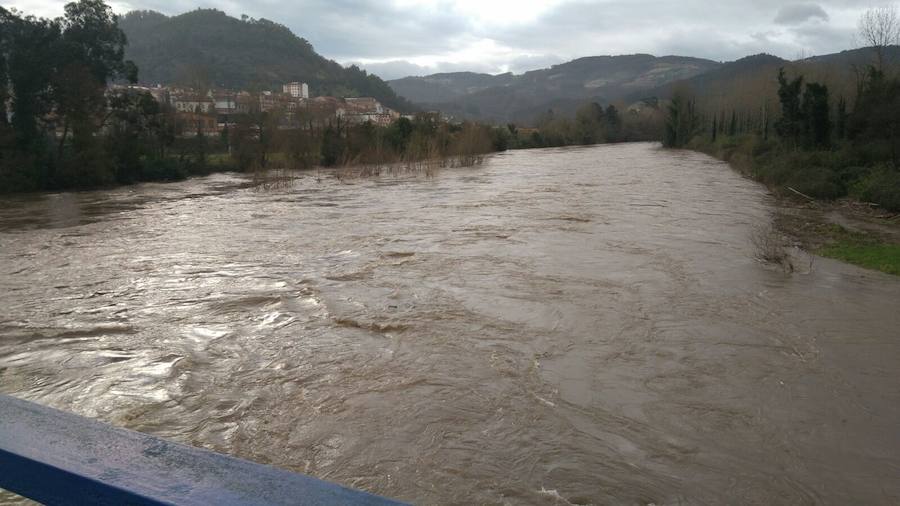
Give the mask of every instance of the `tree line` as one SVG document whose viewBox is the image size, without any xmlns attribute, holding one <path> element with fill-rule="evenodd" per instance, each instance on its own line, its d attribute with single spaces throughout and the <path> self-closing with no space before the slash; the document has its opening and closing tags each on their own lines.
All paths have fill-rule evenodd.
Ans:
<svg viewBox="0 0 900 506">
<path fill-rule="evenodd" d="M 694 95 L 690 89 L 680 88 L 674 91 L 667 107 L 662 141 L 666 147 L 699 149 L 724 158 L 775 189 L 785 189 L 815 198 L 834 199 L 849 196 L 872 203 L 890 211 L 900 211 L 900 77 L 895 66 L 886 56 L 886 49 L 900 42 L 900 19 L 892 8 L 871 9 L 860 22 L 861 36 L 872 49 L 873 63 L 852 68 L 856 79 L 855 93 L 848 97 L 831 94 L 829 82 L 807 80 L 802 73 L 781 68 L 774 77 L 778 101 L 771 109 L 767 101 L 760 107 L 737 103 L 729 110 L 716 110 L 707 97 Z"/>
<path fill-rule="evenodd" d="M 137 67 L 123 59 L 125 37 L 117 27 L 110 8 L 98 0 L 85 0 L 66 5 L 64 17 L 51 20 L 22 15 L 0 7 L 0 104 L 4 105 L 0 120 L 0 188 L 7 191 L 65 187 L 80 184 L 102 184 L 115 179 L 122 161 L 115 134 L 108 137 L 98 135 L 101 130 L 118 122 L 123 122 L 116 135 L 123 132 L 131 112 L 141 109 L 140 97 L 106 95 L 107 85 L 115 80 L 136 81 Z"/>
<path fill-rule="evenodd" d="M 562 116 L 552 109 L 547 111 L 538 117 L 535 128 L 520 128 L 513 124 L 507 125 L 511 135 L 506 144 L 511 148 L 538 148 L 625 142 L 646 141 L 658 139 L 663 117 L 657 99 L 648 99 L 641 102 L 639 108 L 630 108 L 624 113 L 614 104 L 608 104 L 605 108 L 596 102 L 589 102 L 577 109 L 574 117 Z"/>
<path fill-rule="evenodd" d="M 433 115 L 421 114 L 385 126 L 348 124 L 330 112 L 297 111 L 295 121 L 284 121 L 288 111 L 254 109 L 228 117 L 220 135 L 208 136 L 198 115 L 179 114 L 168 104 L 126 85 L 137 82 L 138 68 L 123 57 L 127 41 L 111 8 L 101 0 L 81 0 L 66 5 L 64 16 L 56 19 L 38 18 L 0 7 L 0 144 L 0 193 L 94 187 L 151 180 L 170 180 L 217 170 L 253 170 L 274 167 L 298 168 L 356 163 L 388 163 L 449 157 L 462 164 L 476 163 L 484 153 L 507 147 L 500 130 L 472 123 L 450 125 Z"/>
<path fill-rule="evenodd" d="M 227 153 L 231 162 L 245 170 L 266 170 L 272 168 L 308 169 L 316 166 L 331 167 L 335 166 L 409 164 L 421 162 L 440 162 L 453 165 L 468 166 L 480 162 L 485 154 L 506 149 L 501 129 L 470 122 L 456 124 L 443 121 L 437 113 L 417 113 L 412 118 L 402 117 L 386 126 L 380 126 L 370 122 L 350 123 L 339 118 L 333 119 L 329 113 L 317 113 L 313 111 L 300 111 L 292 128 L 283 128 L 285 111 L 284 110 L 258 111 L 238 115 L 235 122 L 224 130 L 218 138 L 211 140 L 196 136 L 193 142 L 216 143 L 216 152 Z M 198 156 L 195 148 L 193 157 Z"/>
</svg>

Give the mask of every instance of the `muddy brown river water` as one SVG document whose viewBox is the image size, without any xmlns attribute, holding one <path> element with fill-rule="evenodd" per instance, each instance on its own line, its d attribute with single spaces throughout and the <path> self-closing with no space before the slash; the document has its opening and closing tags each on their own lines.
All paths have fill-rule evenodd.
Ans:
<svg viewBox="0 0 900 506">
<path fill-rule="evenodd" d="M 171 184 L 148 184 L 109 191 L 28 196 L 0 199 L 0 391 L 140 431 L 274 465 L 419 504 L 561 504 L 694 505 L 900 504 L 900 279 L 823 259 L 802 262 L 794 274 L 755 261 L 751 238 L 755 229 L 772 221 L 773 203 L 764 189 L 703 154 L 664 151 L 650 143 L 587 148 L 509 152 L 492 156 L 481 167 L 341 180 L 326 172 L 301 174 L 292 187 L 258 192 L 241 175 L 218 175 Z"/>
</svg>

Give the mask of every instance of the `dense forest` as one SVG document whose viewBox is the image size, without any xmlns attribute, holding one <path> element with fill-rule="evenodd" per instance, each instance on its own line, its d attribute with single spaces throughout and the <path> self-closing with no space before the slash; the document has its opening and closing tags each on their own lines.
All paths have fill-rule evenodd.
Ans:
<svg viewBox="0 0 900 506">
<path fill-rule="evenodd" d="M 64 16 L 53 20 L 37 18 L 0 8 L 0 84 L 0 104 L 5 105 L 0 118 L 0 193 L 92 187 L 149 180 L 170 180 L 215 170 L 259 170 L 326 165 L 430 161 L 466 165 L 478 162 L 483 153 L 506 147 L 505 130 L 470 123 L 451 125 L 428 113 L 402 119 L 384 128 L 370 123 L 352 126 L 329 112 L 304 111 L 287 129 L 283 110 L 254 108 L 228 119 L 219 136 L 201 135 L 201 124 L 192 122 L 192 115 L 174 111 L 168 103 L 158 101 L 145 91 L 113 83 L 136 83 L 140 68 L 125 58 L 127 39 L 110 7 L 99 0 L 84 0 L 66 5 Z"/>
<path fill-rule="evenodd" d="M 813 199 L 836 199 L 849 196 L 891 211 L 900 211 L 900 70 L 896 57 L 900 40 L 900 19 L 891 8 L 870 10 L 860 22 L 860 37 L 867 42 L 868 49 L 844 53 L 842 64 L 829 63 L 826 69 L 818 58 L 791 63 L 771 57 L 756 57 L 743 63 L 740 81 L 725 80 L 715 75 L 703 76 L 674 85 L 667 107 L 663 140 L 667 146 L 697 149 L 726 159 L 745 172 L 776 190 Z"/>
<path fill-rule="evenodd" d="M 344 97 L 366 96 L 375 98 L 388 107 L 404 112 L 412 112 L 413 106 L 394 92 L 383 80 L 355 66 L 344 67 L 317 54 L 308 41 L 293 34 L 287 27 L 265 19 L 233 18 L 218 10 L 200 9 L 171 17 L 152 11 L 133 11 L 121 17 L 117 22 L 129 41 L 125 51 L 125 58 L 133 61 L 141 69 L 140 80 L 145 83 L 179 84 L 200 88 L 218 87 L 232 89 L 267 90 L 286 82 L 303 81 L 310 85 L 313 95 Z"/>
</svg>

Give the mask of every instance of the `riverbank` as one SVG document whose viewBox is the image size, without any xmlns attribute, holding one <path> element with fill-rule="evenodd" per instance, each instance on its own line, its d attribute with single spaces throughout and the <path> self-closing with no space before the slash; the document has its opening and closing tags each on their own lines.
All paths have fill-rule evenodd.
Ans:
<svg viewBox="0 0 900 506">
<path fill-rule="evenodd" d="M 878 212 L 858 202 L 847 199 L 835 202 L 800 202 L 787 197 L 780 197 L 774 224 L 779 233 L 791 238 L 795 245 L 806 251 L 825 257 L 832 258 L 863 267 L 900 276 L 900 215 Z"/>
<path fill-rule="evenodd" d="M 693 142 L 690 148 L 727 162 L 741 174 L 766 185 L 777 199 L 777 211 L 774 224 L 777 232 L 789 238 L 794 245 L 814 254 L 843 261 L 862 267 L 900 276 L 900 213 L 887 210 L 878 205 L 850 197 L 833 200 L 818 197 L 828 196 L 827 187 L 822 178 L 809 178 L 801 182 L 807 185 L 800 190 L 796 188 L 799 184 L 791 184 L 789 175 L 783 182 L 769 176 L 776 170 L 765 156 L 773 153 L 758 143 L 758 139 L 745 139 L 744 142 L 732 140 L 717 143 Z M 795 172 L 803 175 L 806 168 L 802 167 Z"/>
</svg>

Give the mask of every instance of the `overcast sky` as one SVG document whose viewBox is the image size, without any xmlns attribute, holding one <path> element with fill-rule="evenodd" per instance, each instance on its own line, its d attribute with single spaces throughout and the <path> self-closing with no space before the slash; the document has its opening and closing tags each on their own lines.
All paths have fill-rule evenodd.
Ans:
<svg viewBox="0 0 900 506">
<path fill-rule="evenodd" d="M 118 0 L 110 2 L 119 14 L 132 9 L 150 9 L 173 15 L 200 7 L 214 7 L 238 18 L 241 14 L 280 22 L 311 42 L 320 54 L 345 64 L 355 62 L 387 79 L 445 71 L 469 70 L 492 73 L 521 72 L 585 56 L 641 53 L 694 56 L 723 61 L 763 52 L 789 58 L 835 52 L 852 47 L 858 17 L 866 8 L 886 2 L 850 0 L 787 1 L 775 0 L 438 0 Z M 46 0 L 0 0 L 1 5 L 44 16 L 60 15 L 64 1 Z"/>
</svg>

